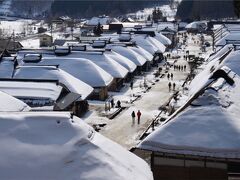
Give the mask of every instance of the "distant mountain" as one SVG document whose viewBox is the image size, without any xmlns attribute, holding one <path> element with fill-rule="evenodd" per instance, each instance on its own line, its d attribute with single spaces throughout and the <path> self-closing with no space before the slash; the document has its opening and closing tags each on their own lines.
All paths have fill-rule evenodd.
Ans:
<svg viewBox="0 0 240 180">
<path fill-rule="evenodd" d="M 170 2 L 170 0 L 138 0 L 133 1 L 123 0 L 0 0 L 0 15 L 10 15 L 33 18 L 31 17 L 53 16 L 59 16 L 66 15 L 76 17 L 89 17 L 101 15 L 120 15 L 142 9 L 149 6 L 156 5 L 160 5 L 165 4 Z"/>
<path fill-rule="evenodd" d="M 209 19 L 218 19 L 222 18 L 235 17 L 234 9 L 233 0 L 216 0 L 212 1 L 202 0 L 182 0 L 182 1 L 178 7 L 177 13 L 177 17 L 183 20 L 190 20 Z"/>
<path fill-rule="evenodd" d="M 71 0 L 66 1 L 60 0 L 55 0 L 52 5 L 51 10 L 52 15 L 65 15 L 76 16 L 89 17 L 101 15 L 105 14 L 106 15 L 120 15 L 128 13 L 145 8 L 146 7 L 156 4 L 158 5 L 165 4 L 169 2 L 169 0 L 158 0 L 152 1 L 147 0 L 143 1 L 143 0 L 130 1 L 124 0 L 107 0 L 99 1 L 101 0 L 96 1 L 92 0 L 89 1 L 85 0 L 81 1 Z"/>
</svg>

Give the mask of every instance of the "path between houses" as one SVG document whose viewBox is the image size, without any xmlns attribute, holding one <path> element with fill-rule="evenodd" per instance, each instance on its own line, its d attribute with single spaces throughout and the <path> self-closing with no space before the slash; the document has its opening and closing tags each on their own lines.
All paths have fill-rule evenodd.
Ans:
<svg viewBox="0 0 240 180">
<path fill-rule="evenodd" d="M 169 81 L 166 76 L 164 78 L 160 78 L 160 81 L 155 83 L 149 91 L 142 95 L 142 98 L 136 101 L 126 110 L 120 114 L 112 120 L 108 122 L 106 127 L 100 131 L 101 134 L 111 139 L 126 148 L 129 149 L 137 144 L 139 138 L 157 115 L 160 111 L 157 109 L 168 100 L 173 95 L 173 91 L 169 92 L 168 85 Z M 168 72 L 173 73 L 174 77 L 170 82 L 174 82 L 178 85 L 175 87 L 179 88 L 182 84 L 186 78 L 189 70 L 188 68 L 186 72 L 178 71 L 174 71 L 172 67 Z M 137 122 L 135 119 L 135 124 L 132 123 L 131 113 L 133 111 L 137 112 L 137 110 L 140 110 L 142 114 L 140 124 L 137 124 Z M 179 60 L 176 64 L 186 64 L 185 60 Z"/>
</svg>

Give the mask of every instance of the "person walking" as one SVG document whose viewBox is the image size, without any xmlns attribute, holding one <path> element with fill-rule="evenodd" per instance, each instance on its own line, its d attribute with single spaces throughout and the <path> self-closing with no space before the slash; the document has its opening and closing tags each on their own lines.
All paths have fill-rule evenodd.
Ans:
<svg viewBox="0 0 240 180">
<path fill-rule="evenodd" d="M 132 125 L 135 124 L 135 112 L 133 110 L 131 115 L 132 119 Z"/>
<path fill-rule="evenodd" d="M 114 99 L 112 97 L 110 104 L 111 102 L 111 108 L 114 108 Z"/>
<path fill-rule="evenodd" d="M 133 82 L 132 80 L 130 84 L 131 90 L 133 90 Z"/>
<path fill-rule="evenodd" d="M 170 93 L 171 87 L 171 82 L 168 83 L 169 91 Z"/>
<path fill-rule="evenodd" d="M 170 76 L 169 72 L 167 75 L 168 81 L 170 77 Z"/>
<path fill-rule="evenodd" d="M 173 80 L 173 73 L 171 73 L 171 74 L 170 77 L 171 75 L 171 80 Z"/>
<path fill-rule="evenodd" d="M 173 86 L 173 91 L 175 91 L 175 90 L 176 85 L 174 81 Z"/>
<path fill-rule="evenodd" d="M 121 103 L 119 99 L 117 102 L 117 108 L 121 108 Z"/>
<path fill-rule="evenodd" d="M 138 119 L 138 124 L 140 124 L 141 113 L 139 109 L 137 113 L 137 119 L 138 117 L 137 121 Z"/>
</svg>

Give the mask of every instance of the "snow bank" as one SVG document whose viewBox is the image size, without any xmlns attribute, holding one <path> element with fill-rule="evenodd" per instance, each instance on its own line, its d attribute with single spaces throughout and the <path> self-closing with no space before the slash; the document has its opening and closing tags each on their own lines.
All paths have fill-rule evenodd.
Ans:
<svg viewBox="0 0 240 180">
<path fill-rule="evenodd" d="M 152 174 L 147 164 L 139 158 L 108 139 L 97 133 L 80 119 L 76 117 L 71 118 L 70 113 L 50 112 L 36 112 L 32 113 L 24 113 L 0 114 L 0 144 L 2 148 L 0 150 L 0 168 L 2 171 L 0 175 L 0 179 L 23 179 L 27 180 L 34 179 L 38 180 L 63 179 L 74 179 L 89 180 L 93 179 L 104 180 L 120 180 L 127 179 L 152 180 Z"/>
</svg>

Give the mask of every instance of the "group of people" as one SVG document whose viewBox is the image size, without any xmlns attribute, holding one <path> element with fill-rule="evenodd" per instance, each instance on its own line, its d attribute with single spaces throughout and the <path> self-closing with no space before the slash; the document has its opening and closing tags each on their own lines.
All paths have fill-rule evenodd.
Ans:
<svg viewBox="0 0 240 180">
<path fill-rule="evenodd" d="M 139 125 L 140 123 L 140 119 L 142 114 L 139 109 L 138 111 L 135 115 L 135 111 L 132 111 L 131 115 L 132 119 L 132 125 L 136 124 L 135 123 L 135 118 L 137 114 L 137 121 Z"/>
<path fill-rule="evenodd" d="M 167 75 L 168 81 L 171 77 L 171 80 L 173 80 L 173 73 L 168 73 Z"/>
<path fill-rule="evenodd" d="M 121 101 L 119 99 L 116 104 L 116 108 L 121 108 Z M 114 108 L 115 102 L 114 104 L 114 99 L 112 98 L 110 102 L 111 104 L 111 108 Z"/>
<path fill-rule="evenodd" d="M 169 89 L 169 93 L 171 90 L 175 91 L 176 87 L 176 86 L 175 82 L 171 83 L 170 81 L 168 84 Z"/>
<path fill-rule="evenodd" d="M 186 71 L 186 65 L 174 65 L 174 70 L 185 71 Z"/>
</svg>

